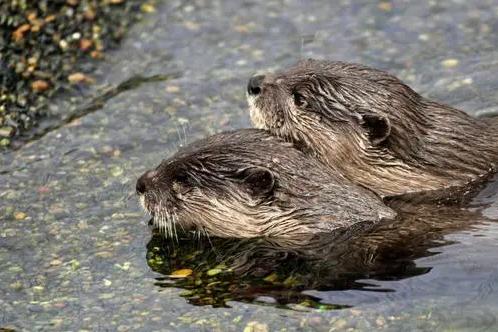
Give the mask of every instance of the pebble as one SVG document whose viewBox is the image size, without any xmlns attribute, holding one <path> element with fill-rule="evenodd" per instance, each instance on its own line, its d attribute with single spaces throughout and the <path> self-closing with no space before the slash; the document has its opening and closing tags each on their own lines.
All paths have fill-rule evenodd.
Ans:
<svg viewBox="0 0 498 332">
<path fill-rule="evenodd" d="M 49 84 L 47 81 L 43 80 L 37 80 L 33 82 L 32 82 L 31 86 L 33 91 L 38 92 L 42 92 L 48 89 L 50 85 Z"/>
<path fill-rule="evenodd" d="M 330 331 L 342 331 L 348 324 L 348 323 L 345 319 L 339 318 L 341 319 L 338 319 L 333 322 L 332 322 Z"/>
<path fill-rule="evenodd" d="M 378 8 L 383 11 L 388 12 L 392 11 L 392 7 L 393 7 L 391 3 L 389 2 L 381 2 L 378 4 Z"/>
<path fill-rule="evenodd" d="M 267 324 L 261 323 L 256 321 L 252 321 L 248 323 L 244 329 L 243 332 L 268 332 L 269 330 L 269 328 Z"/>
<path fill-rule="evenodd" d="M 9 286 L 14 290 L 18 291 L 22 289 L 23 287 L 23 285 L 21 281 L 16 281 L 12 283 Z"/>
<path fill-rule="evenodd" d="M 33 291 L 37 293 L 39 293 L 43 292 L 45 288 L 42 286 L 36 286 L 32 287 Z"/>
<path fill-rule="evenodd" d="M 145 13 L 152 13 L 156 11 L 156 9 L 154 5 L 149 3 L 146 3 L 141 5 L 141 11 Z"/>
<path fill-rule="evenodd" d="M 450 58 L 443 60 L 441 63 L 442 66 L 446 68 L 452 68 L 456 67 L 459 63 L 459 60 L 454 58 Z"/>
<path fill-rule="evenodd" d="M 207 275 L 210 276 L 214 276 L 222 272 L 222 270 L 221 269 L 213 268 L 215 269 L 211 269 L 207 271 Z"/>
<path fill-rule="evenodd" d="M 171 93 L 176 93 L 180 91 L 180 87 L 178 86 L 173 85 L 169 85 L 167 86 L 166 87 L 166 92 Z"/>
<path fill-rule="evenodd" d="M 50 264 L 52 266 L 58 266 L 62 264 L 62 261 L 59 259 L 55 259 L 51 261 Z"/>
<path fill-rule="evenodd" d="M 129 26 L 148 13 L 155 11 L 155 0 L 145 0 L 129 1 L 121 0 L 87 1 L 77 0 L 49 1 L 29 1 L 8 0 L 0 2 L 0 25 L 4 32 L 0 42 L 2 50 L 2 57 L 0 73 L 0 146 L 11 146 L 14 137 L 35 126 L 42 115 L 50 115 L 58 110 L 48 106 L 54 91 L 68 87 L 68 76 L 85 68 L 85 73 L 97 67 L 90 59 L 101 60 L 105 51 L 114 46 L 120 41 Z M 72 77 L 70 81 L 77 83 L 92 83 L 93 79 L 86 75 Z M 57 117 L 69 115 L 60 113 Z"/>
<path fill-rule="evenodd" d="M 27 218 L 27 214 L 23 212 L 18 211 L 14 213 L 14 218 L 17 220 L 23 220 Z"/>
<path fill-rule="evenodd" d="M 377 326 L 381 327 L 385 325 L 386 324 L 386 320 L 381 316 L 379 316 L 376 320 L 376 322 Z"/>
<path fill-rule="evenodd" d="M 114 177 L 118 177 L 122 175 L 123 175 L 124 171 L 123 168 L 120 167 L 116 165 L 111 168 L 111 175 Z"/>
<path fill-rule="evenodd" d="M 89 39 L 83 38 L 80 40 L 79 47 L 82 51 L 86 51 L 90 49 L 92 47 L 93 43 L 93 41 Z"/>
<path fill-rule="evenodd" d="M 194 272 L 190 269 L 180 269 L 174 271 L 170 274 L 170 278 L 184 278 L 189 276 Z"/>
<path fill-rule="evenodd" d="M 12 37 L 15 42 L 19 42 L 20 41 L 24 38 L 24 34 L 31 29 L 31 25 L 26 23 L 20 26 L 12 33 Z"/>
<path fill-rule="evenodd" d="M 72 84 L 85 83 L 89 83 L 93 82 L 93 79 L 85 74 L 80 72 L 75 72 L 77 73 L 73 73 L 68 76 L 68 81 Z"/>
<path fill-rule="evenodd" d="M 80 267 L 80 262 L 78 260 L 74 259 L 70 261 L 70 265 L 72 270 L 75 271 L 79 269 Z"/>
<path fill-rule="evenodd" d="M 0 137 L 10 137 L 14 133 L 14 129 L 10 127 L 1 127 L 0 130 Z"/>
</svg>

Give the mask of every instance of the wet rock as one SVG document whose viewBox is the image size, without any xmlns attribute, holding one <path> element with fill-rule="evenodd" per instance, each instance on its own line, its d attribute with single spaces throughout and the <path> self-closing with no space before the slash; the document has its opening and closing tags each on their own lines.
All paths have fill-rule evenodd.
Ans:
<svg viewBox="0 0 498 332">
<path fill-rule="evenodd" d="M 44 80 L 37 80 L 33 82 L 32 82 L 31 86 L 33 91 L 38 93 L 46 91 L 50 86 L 48 82 Z"/>
<path fill-rule="evenodd" d="M 88 76 L 69 76 L 80 71 L 82 67 L 95 68 L 95 64 L 87 61 L 102 59 L 105 52 L 118 44 L 129 27 L 141 17 L 141 13 L 153 13 L 154 2 L 142 0 L 112 0 L 106 1 L 84 0 L 73 0 L 49 2 L 44 1 L 27 1 L 9 0 L 0 2 L 0 50 L 2 57 L 0 64 L 0 108 L 4 110 L 0 114 L 0 125 L 4 126 L 4 115 L 9 117 L 8 127 L 15 129 L 13 136 L 21 134 L 38 123 L 38 118 L 50 112 L 48 101 L 55 95 L 63 91 L 72 91 L 65 84 L 69 77 L 70 84 L 92 83 L 93 79 Z M 1 139 L 0 146 L 10 145 L 11 140 Z M 144 10 L 140 9 L 142 5 L 148 5 Z"/>
<path fill-rule="evenodd" d="M 446 59 L 441 62 L 442 66 L 446 68 L 451 68 L 455 67 L 459 64 L 459 60 L 454 58 L 448 58 L 450 59 Z"/>
<path fill-rule="evenodd" d="M 80 42 L 79 46 L 82 51 L 88 51 L 93 45 L 93 41 L 89 39 L 84 38 L 80 40 Z"/>
<path fill-rule="evenodd" d="M 14 213 L 14 218 L 17 220 L 23 220 L 27 218 L 27 214 L 23 212 L 19 211 L 18 211 Z"/>
<path fill-rule="evenodd" d="M 24 37 L 25 33 L 26 33 L 31 29 L 31 25 L 26 23 L 27 24 L 23 24 L 16 29 L 12 34 L 12 37 L 15 42 L 17 42 L 21 41 Z"/>
<path fill-rule="evenodd" d="M 73 73 L 68 76 L 68 80 L 71 84 L 86 83 L 91 83 L 95 81 L 90 77 L 80 72 L 75 72 L 77 73 Z"/>
<path fill-rule="evenodd" d="M 243 331 L 246 332 L 269 332 L 269 329 L 267 324 L 262 323 L 255 321 L 250 321 L 246 326 Z"/>
<path fill-rule="evenodd" d="M 0 137 L 11 137 L 14 132 L 14 129 L 10 127 L 1 127 L 0 130 Z"/>
</svg>

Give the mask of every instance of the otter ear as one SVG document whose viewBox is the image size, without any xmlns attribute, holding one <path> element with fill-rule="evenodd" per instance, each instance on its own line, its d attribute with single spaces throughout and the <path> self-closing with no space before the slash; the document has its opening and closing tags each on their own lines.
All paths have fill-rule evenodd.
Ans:
<svg viewBox="0 0 498 332">
<path fill-rule="evenodd" d="M 389 119 L 383 115 L 371 112 L 366 112 L 361 114 L 361 124 L 368 132 L 369 137 L 373 145 L 378 145 L 384 142 L 389 136 L 391 132 L 391 127 Z"/>
<path fill-rule="evenodd" d="M 267 169 L 263 167 L 251 167 L 244 170 L 243 173 L 242 182 L 244 186 L 252 195 L 267 195 L 272 192 L 275 184 L 275 180 L 273 174 Z"/>
</svg>

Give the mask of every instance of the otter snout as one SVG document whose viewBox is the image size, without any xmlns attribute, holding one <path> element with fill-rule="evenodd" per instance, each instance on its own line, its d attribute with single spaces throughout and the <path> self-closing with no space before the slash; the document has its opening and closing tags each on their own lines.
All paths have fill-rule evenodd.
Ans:
<svg viewBox="0 0 498 332">
<path fill-rule="evenodd" d="M 247 90 L 249 95 L 254 96 L 255 96 L 261 93 L 261 89 L 262 83 L 265 77 L 264 75 L 256 75 L 252 77 L 251 77 L 248 83 Z"/>
<path fill-rule="evenodd" d="M 152 179 L 157 175 L 157 171 L 153 170 L 149 170 L 140 177 L 137 181 L 136 186 L 136 190 L 137 194 L 142 195 L 151 187 L 152 183 Z"/>
</svg>

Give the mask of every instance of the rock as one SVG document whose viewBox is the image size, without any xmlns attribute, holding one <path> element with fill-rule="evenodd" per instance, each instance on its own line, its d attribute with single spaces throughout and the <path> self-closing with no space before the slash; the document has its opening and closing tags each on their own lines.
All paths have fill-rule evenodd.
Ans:
<svg viewBox="0 0 498 332">
<path fill-rule="evenodd" d="M 170 274 L 170 278 L 184 278 L 189 276 L 194 272 L 190 269 L 181 269 L 174 271 Z"/>
<path fill-rule="evenodd" d="M 381 2 L 378 4 L 378 8 L 383 11 L 388 12 L 392 11 L 392 4 L 389 2 Z"/>
<path fill-rule="evenodd" d="M 255 321 L 252 321 L 248 323 L 244 329 L 243 332 L 268 332 L 269 330 L 268 325 L 266 324 Z"/>
<path fill-rule="evenodd" d="M 12 37 L 15 42 L 19 42 L 24 38 L 24 34 L 31 29 L 31 25 L 26 23 L 20 26 L 12 33 Z"/>
<path fill-rule="evenodd" d="M 55 259 L 51 261 L 50 264 L 52 266 L 60 266 L 62 263 L 63 262 L 59 259 Z"/>
<path fill-rule="evenodd" d="M 207 271 L 207 275 L 210 276 L 214 276 L 222 272 L 222 270 L 217 268 L 213 268 L 215 269 L 211 269 Z"/>
<path fill-rule="evenodd" d="M 93 43 L 93 41 L 89 39 L 83 38 L 80 41 L 80 42 L 79 46 L 82 51 L 87 51 L 92 47 Z"/>
<path fill-rule="evenodd" d="M 33 82 L 32 82 L 31 86 L 33 91 L 38 92 L 38 93 L 46 91 L 50 86 L 48 82 L 44 80 L 37 80 Z"/>
<path fill-rule="evenodd" d="M 441 62 L 441 65 L 446 68 L 451 68 L 455 67 L 459 64 L 459 60 L 454 58 L 448 58 L 450 59 L 446 59 Z"/>
<path fill-rule="evenodd" d="M 152 13 L 156 11 L 155 7 L 154 5 L 149 3 L 144 3 L 146 4 L 142 4 L 141 7 L 140 6 L 142 12 L 147 13 Z"/>
<path fill-rule="evenodd" d="M 73 73 L 68 76 L 68 80 L 71 84 L 86 83 L 91 83 L 95 81 L 90 77 L 80 72 L 75 72 L 77 73 Z"/>
<path fill-rule="evenodd" d="M 1 127 L 0 130 L 0 137 L 11 137 L 14 132 L 14 129 L 11 127 Z"/>
<path fill-rule="evenodd" d="M 14 213 L 14 218 L 17 220 L 23 220 L 27 218 L 27 214 L 23 212 L 18 211 Z"/>
</svg>

